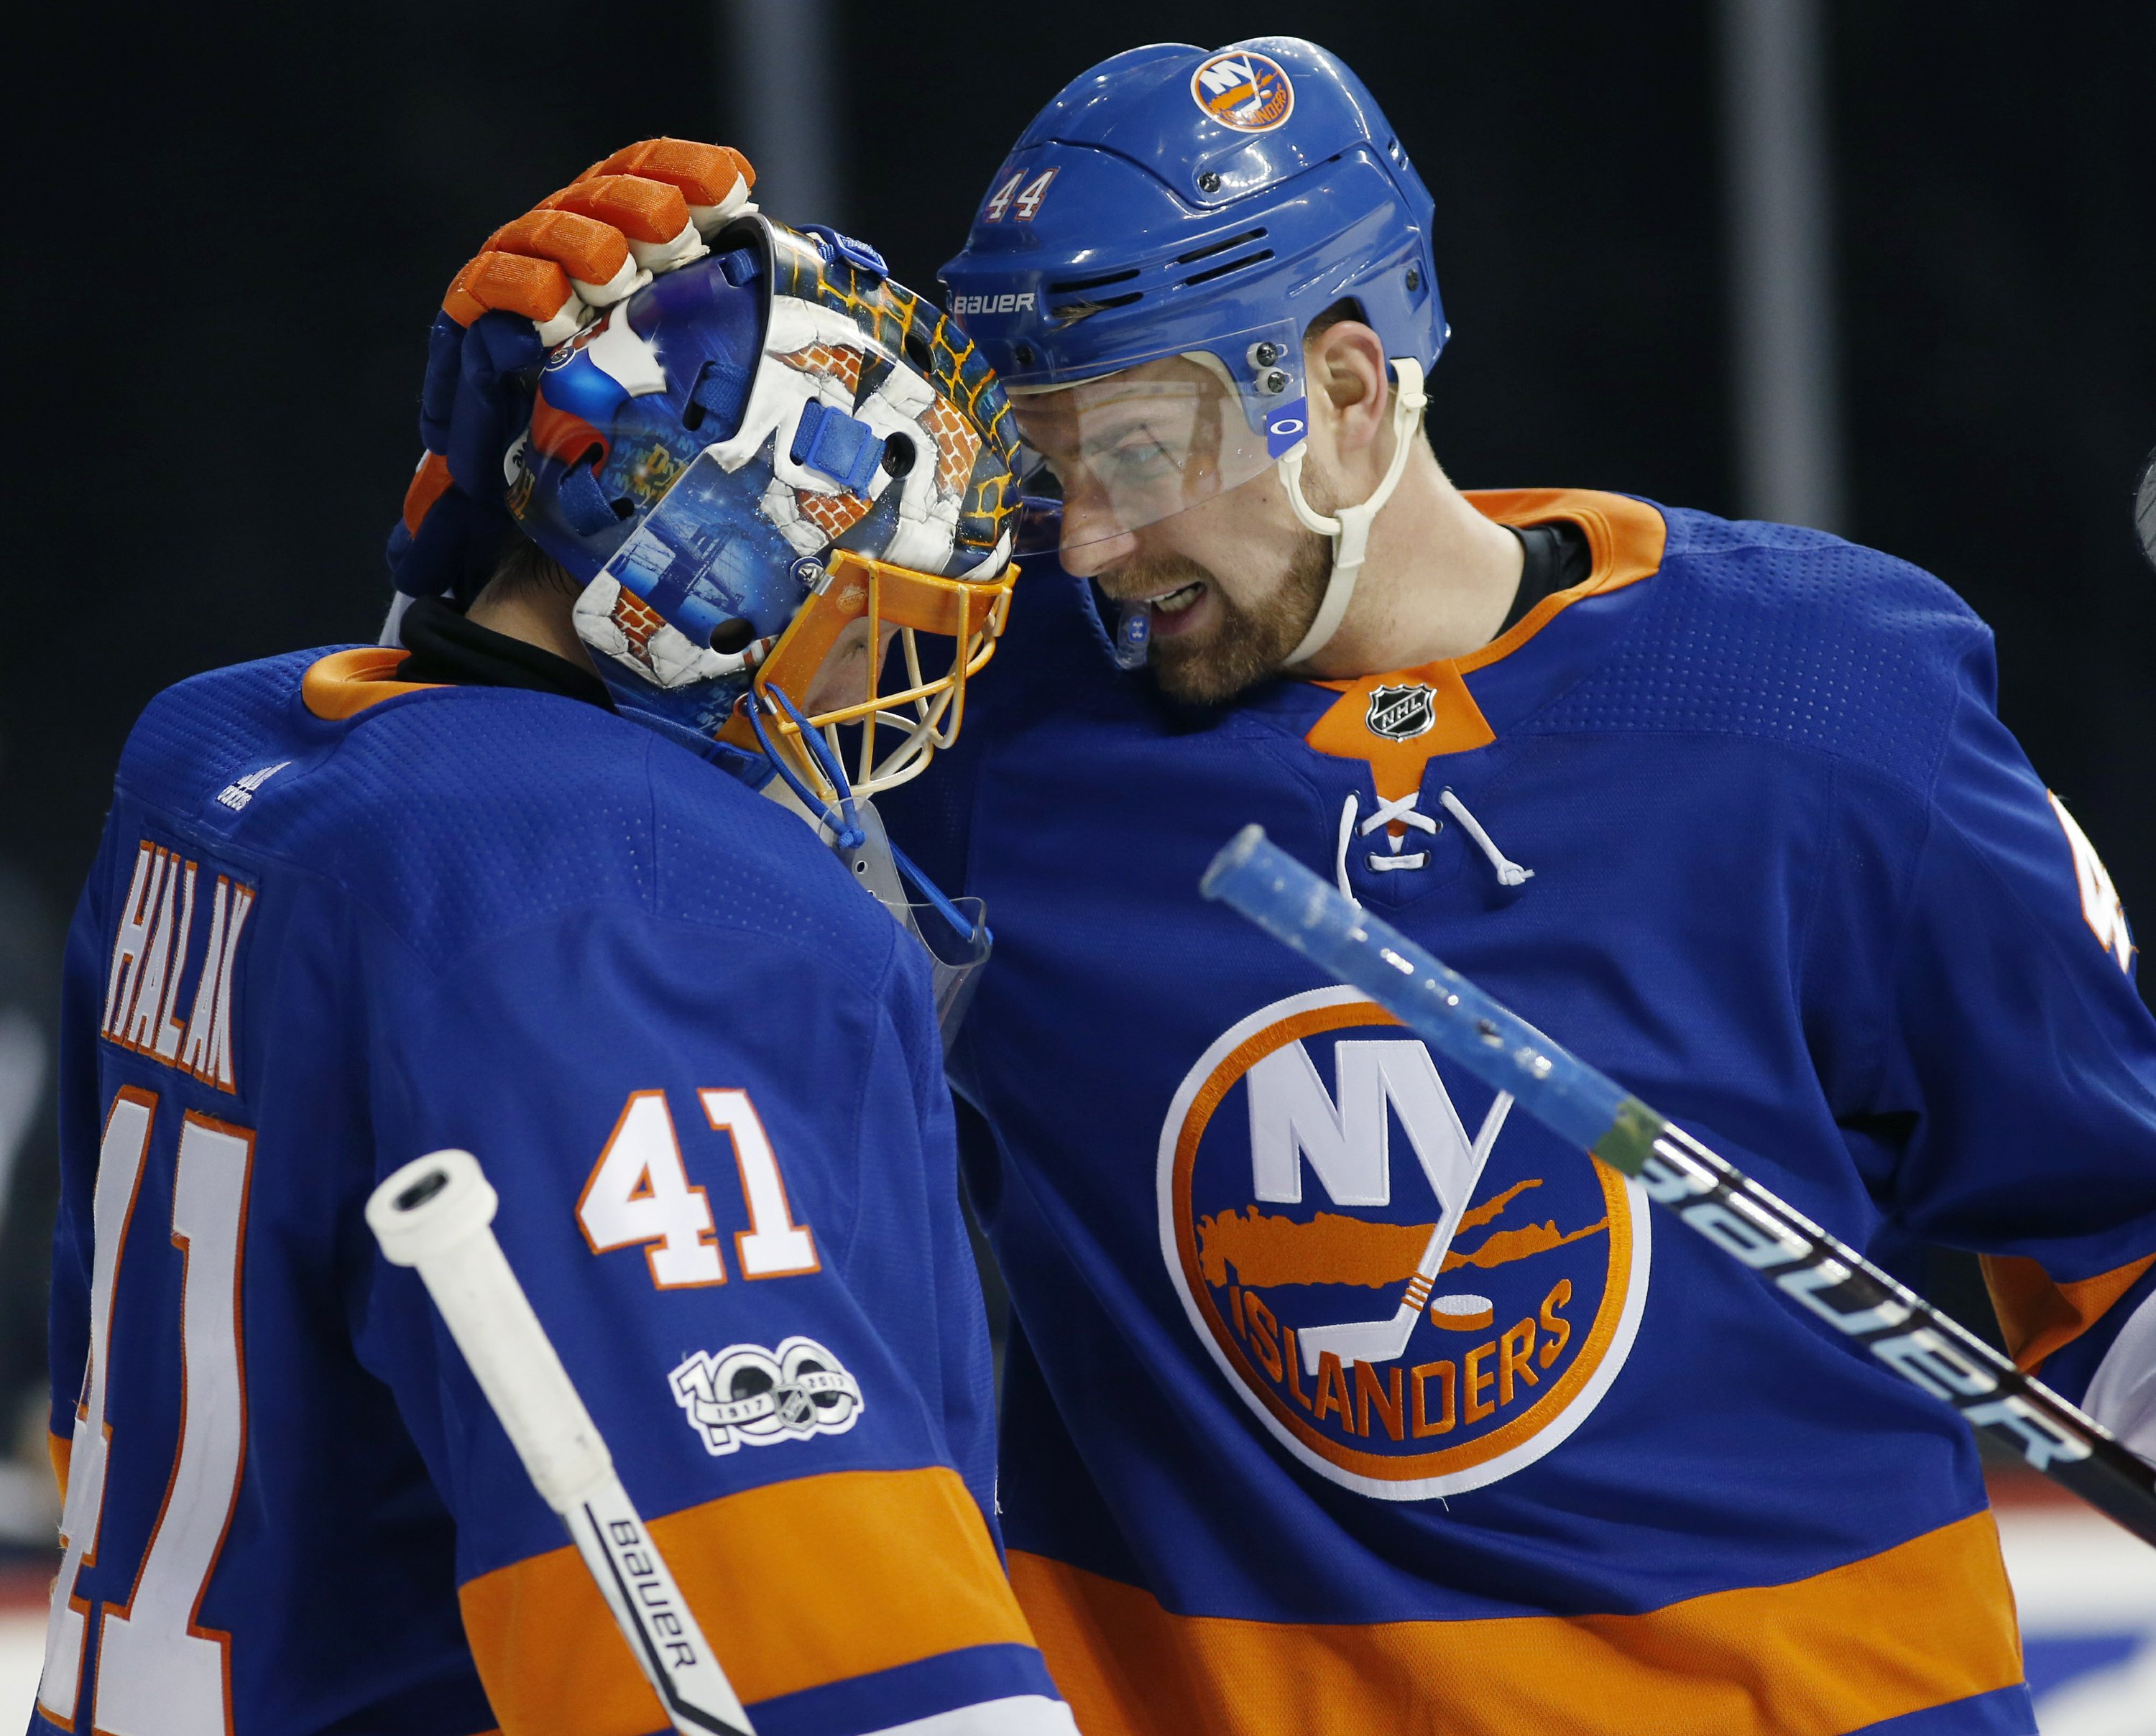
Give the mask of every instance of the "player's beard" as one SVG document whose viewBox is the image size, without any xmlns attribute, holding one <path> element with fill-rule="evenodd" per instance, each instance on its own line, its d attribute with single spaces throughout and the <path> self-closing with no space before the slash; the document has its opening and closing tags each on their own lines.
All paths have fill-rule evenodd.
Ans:
<svg viewBox="0 0 2156 1736">
<path fill-rule="evenodd" d="M 1216 704 L 1279 673 L 1287 655 L 1307 632 L 1322 599 L 1332 565 L 1328 540 L 1302 531 L 1281 581 L 1255 604 L 1238 603 L 1207 567 L 1179 554 L 1141 559 L 1116 574 L 1117 593 L 1158 596 L 1194 581 L 1204 581 L 1218 612 L 1217 622 L 1202 632 L 1153 638 L 1150 653 L 1154 678 L 1170 696 L 1187 703 Z"/>
</svg>

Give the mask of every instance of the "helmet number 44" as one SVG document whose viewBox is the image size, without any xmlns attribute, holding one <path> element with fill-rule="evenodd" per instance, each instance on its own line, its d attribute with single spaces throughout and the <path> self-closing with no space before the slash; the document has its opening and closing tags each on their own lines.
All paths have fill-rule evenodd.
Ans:
<svg viewBox="0 0 2156 1736">
<path fill-rule="evenodd" d="M 1009 176 L 995 188 L 983 211 L 983 221 L 992 223 L 1004 221 L 1007 214 L 1014 221 L 1029 222 L 1036 216 L 1058 170 L 1051 167 L 1037 174 L 1027 182 L 1023 170 Z"/>
</svg>

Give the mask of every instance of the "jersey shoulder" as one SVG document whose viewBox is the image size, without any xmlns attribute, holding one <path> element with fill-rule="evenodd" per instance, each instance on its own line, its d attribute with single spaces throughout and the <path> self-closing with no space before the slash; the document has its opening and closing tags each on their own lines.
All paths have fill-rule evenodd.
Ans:
<svg viewBox="0 0 2156 1736">
<path fill-rule="evenodd" d="M 313 650 L 222 669 L 177 684 L 145 709 L 122 755 L 120 789 L 206 844 L 307 872 L 362 903 L 424 956 L 437 959 L 580 907 L 640 908 L 654 917 L 757 930 L 876 975 L 891 950 L 890 921 L 799 821 L 716 767 L 632 722 L 587 703 L 538 692 L 475 686 L 402 692 L 342 718 L 318 716 L 304 692 L 308 673 L 329 653 Z"/>
<path fill-rule="evenodd" d="M 1988 707 L 1994 699 L 1989 630 L 1944 583 L 1908 562 L 1823 532 L 1778 524 L 1727 520 L 1702 511 L 1660 507 L 1668 529 L 1661 567 L 1644 586 L 1626 629 L 1594 668 L 1536 720 L 1537 730 L 1693 732 L 1739 736 L 1810 749 L 1859 762 L 1913 789 L 1926 787 L 1958 703 L 1972 694 Z"/>
</svg>

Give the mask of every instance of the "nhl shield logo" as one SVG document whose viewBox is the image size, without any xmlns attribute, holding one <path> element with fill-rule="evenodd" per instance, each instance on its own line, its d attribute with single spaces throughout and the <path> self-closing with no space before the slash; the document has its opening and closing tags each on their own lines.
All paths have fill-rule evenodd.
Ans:
<svg viewBox="0 0 2156 1736">
<path fill-rule="evenodd" d="M 1378 687 L 1371 693 L 1366 721 L 1370 732 L 1387 740 L 1403 740 L 1423 735 L 1433 727 L 1435 720 L 1435 693 L 1429 686 L 1419 683 Z"/>
<path fill-rule="evenodd" d="M 1637 1185 L 1594 1163 L 1464 1073 L 1441 1073 L 1427 1047 L 1358 991 L 1334 987 L 1278 1001 L 1224 1032 L 1186 1076 L 1161 1130 L 1158 1175 L 1162 1252 L 1194 1330 L 1250 1411 L 1298 1460 L 1337 1484 L 1378 1499 L 1414 1500 L 1461 1493 L 1505 1478 L 1553 1451 L 1596 1409 L 1626 1362 L 1645 1305 L 1650 1262 L 1648 1206 Z"/>
</svg>

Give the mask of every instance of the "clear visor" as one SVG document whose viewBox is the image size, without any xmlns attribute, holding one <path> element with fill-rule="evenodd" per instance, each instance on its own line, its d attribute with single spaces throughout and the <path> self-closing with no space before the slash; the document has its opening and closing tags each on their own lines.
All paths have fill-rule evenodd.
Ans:
<svg viewBox="0 0 2156 1736">
<path fill-rule="evenodd" d="M 1058 389 L 1012 392 L 1012 404 L 1024 448 L 1026 492 L 1060 500 L 1063 543 L 1070 548 L 1115 540 L 1189 510 L 1257 478 L 1301 438 L 1305 427 L 1299 356 L 1276 335 L 1223 346 L 1252 364 L 1258 384 L 1247 389 L 1235 384 L 1228 367 L 1214 354 L 1176 355 L 1149 361 L 1100 379 Z"/>
</svg>

